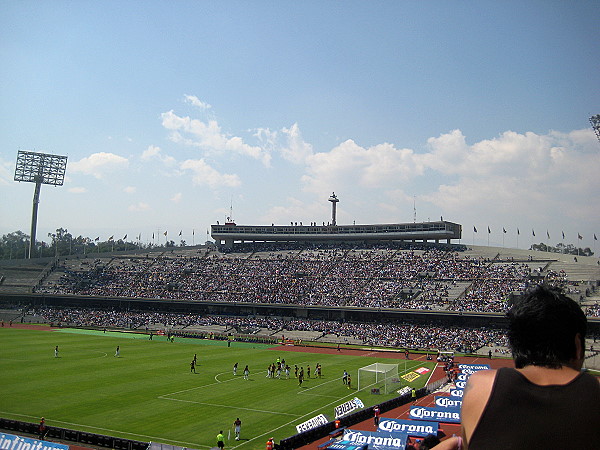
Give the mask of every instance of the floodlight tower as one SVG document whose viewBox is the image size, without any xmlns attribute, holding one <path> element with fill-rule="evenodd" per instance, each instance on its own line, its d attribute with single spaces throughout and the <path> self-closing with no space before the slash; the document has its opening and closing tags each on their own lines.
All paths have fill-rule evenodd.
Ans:
<svg viewBox="0 0 600 450">
<path fill-rule="evenodd" d="M 600 142 L 600 114 L 597 114 L 589 118 L 592 128 L 593 128 L 598 139 Z"/>
<path fill-rule="evenodd" d="M 44 184 L 59 186 L 63 185 L 66 168 L 67 156 L 52 155 L 18 150 L 14 181 L 35 182 L 35 188 L 34 192 L 29 253 L 28 257 L 31 258 L 34 256 L 36 237 L 37 215 L 41 185 Z"/>
<path fill-rule="evenodd" d="M 332 225 L 336 227 L 336 205 L 339 200 L 335 194 L 334 191 L 331 196 L 330 196 L 328 200 L 332 203 Z"/>
</svg>

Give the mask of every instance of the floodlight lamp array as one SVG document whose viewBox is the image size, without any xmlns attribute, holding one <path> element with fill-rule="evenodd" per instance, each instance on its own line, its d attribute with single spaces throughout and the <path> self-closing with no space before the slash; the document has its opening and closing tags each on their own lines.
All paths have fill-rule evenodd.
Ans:
<svg viewBox="0 0 600 450">
<path fill-rule="evenodd" d="M 600 139 L 600 114 L 595 114 L 597 115 L 591 116 L 589 120 L 594 131 L 599 141 Z"/>
<path fill-rule="evenodd" d="M 18 150 L 14 181 L 21 181 L 62 186 L 64 182 L 67 160 L 67 156 L 54 155 Z"/>
</svg>

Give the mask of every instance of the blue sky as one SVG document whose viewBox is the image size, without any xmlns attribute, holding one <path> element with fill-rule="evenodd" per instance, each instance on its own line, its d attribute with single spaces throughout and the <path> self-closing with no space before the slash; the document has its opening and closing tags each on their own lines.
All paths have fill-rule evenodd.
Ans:
<svg viewBox="0 0 600 450">
<path fill-rule="evenodd" d="M 463 224 L 463 243 L 527 248 L 533 242 L 576 244 L 600 250 L 592 235 L 600 236 L 600 145 L 587 119 L 600 111 L 600 13 L 594 1 L 379 1 L 174 1 L 1 1 L 0 28 L 0 235 L 19 230 L 29 233 L 33 184 L 12 181 L 18 149 L 69 156 L 64 187 L 42 186 L 37 238 L 42 239 L 60 226 L 73 234 L 101 238 L 141 235 L 144 242 L 165 231 L 177 242 L 179 231 L 188 244 L 204 242 L 210 223 L 223 222 L 232 207 L 234 220 L 240 224 L 328 222 L 332 213 L 327 199 L 334 190 L 339 197 L 338 224 L 413 222 L 415 205 L 417 221 L 445 219 Z"/>
</svg>

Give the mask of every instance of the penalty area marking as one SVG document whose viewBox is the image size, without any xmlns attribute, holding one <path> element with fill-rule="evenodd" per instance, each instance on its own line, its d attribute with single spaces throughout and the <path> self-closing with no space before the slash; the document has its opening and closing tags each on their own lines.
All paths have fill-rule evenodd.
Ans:
<svg viewBox="0 0 600 450">
<path fill-rule="evenodd" d="M 339 398 L 339 396 L 322 394 L 309 393 L 310 390 L 322 387 L 327 384 L 334 382 L 339 382 L 339 379 L 333 379 L 328 381 L 322 382 L 317 385 L 307 388 L 305 388 L 297 393 L 299 395 L 306 395 L 322 397 L 335 398 Z M 318 381 L 318 378 L 314 379 Z"/>
<path fill-rule="evenodd" d="M 247 408 L 222 404 L 215 404 L 211 403 L 180 399 L 169 398 L 161 396 L 160 399 L 173 401 L 203 405 L 222 408 L 227 408 L 239 410 L 269 414 L 282 415 L 289 416 L 297 418 L 302 417 L 301 415 L 282 412 L 276 411 L 271 411 L 249 408 Z"/>
<path fill-rule="evenodd" d="M 339 397 L 335 400 L 312 411 L 303 415 L 297 417 L 296 419 L 301 419 L 305 417 L 313 417 L 319 412 L 330 406 L 353 396 L 356 396 L 356 393 L 352 393 L 345 396 Z M 254 441 L 257 439 L 263 438 L 268 435 L 272 435 L 278 430 L 292 424 L 297 421 L 293 419 L 273 429 L 260 435 L 254 437 L 247 440 L 244 444 Z M 233 449 L 237 448 L 237 445 L 230 448 Z"/>
</svg>

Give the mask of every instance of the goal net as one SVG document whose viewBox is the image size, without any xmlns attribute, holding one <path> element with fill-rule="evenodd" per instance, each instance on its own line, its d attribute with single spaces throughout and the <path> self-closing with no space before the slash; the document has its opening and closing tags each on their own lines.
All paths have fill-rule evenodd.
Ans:
<svg viewBox="0 0 600 450">
<path fill-rule="evenodd" d="M 372 392 L 377 392 L 387 394 L 395 390 L 395 384 L 399 382 L 398 371 L 398 364 L 393 364 L 375 363 L 358 369 L 358 390 L 372 390 Z"/>
</svg>

